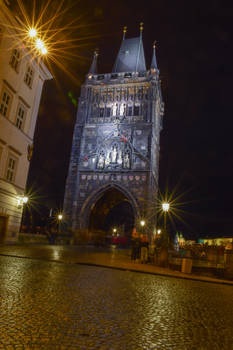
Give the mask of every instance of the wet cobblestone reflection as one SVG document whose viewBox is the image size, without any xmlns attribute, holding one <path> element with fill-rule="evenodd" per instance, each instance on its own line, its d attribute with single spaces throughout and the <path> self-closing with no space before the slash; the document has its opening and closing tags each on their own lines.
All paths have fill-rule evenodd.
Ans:
<svg viewBox="0 0 233 350">
<path fill-rule="evenodd" d="M 187 350 L 233 350 L 233 290 L 231 286 L 218 285 L 200 282 L 176 279 L 110 269 L 19 258 L 0 256 L 0 349 L 55 349 L 144 350 Z"/>
</svg>

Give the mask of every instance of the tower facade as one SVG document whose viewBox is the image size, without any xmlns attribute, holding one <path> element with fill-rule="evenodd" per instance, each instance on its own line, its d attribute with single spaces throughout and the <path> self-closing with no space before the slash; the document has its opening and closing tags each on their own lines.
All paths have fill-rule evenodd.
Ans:
<svg viewBox="0 0 233 350">
<path fill-rule="evenodd" d="M 68 175 L 66 185 L 64 204 L 64 212 L 72 230 L 89 228 L 91 212 L 97 202 L 106 192 L 113 188 L 121 192 L 132 207 L 134 215 L 134 223 L 136 227 L 140 218 L 146 218 L 155 224 L 155 209 L 158 187 L 160 133 L 162 126 L 162 119 L 164 108 L 162 100 L 159 76 L 154 46 L 151 66 L 149 70 L 146 69 L 141 29 L 140 37 L 126 39 L 124 30 L 123 40 L 112 71 L 106 74 L 97 74 L 97 53 L 95 53 L 90 70 L 82 87 L 78 105 L 77 119 L 74 131 L 72 148 Z"/>
</svg>

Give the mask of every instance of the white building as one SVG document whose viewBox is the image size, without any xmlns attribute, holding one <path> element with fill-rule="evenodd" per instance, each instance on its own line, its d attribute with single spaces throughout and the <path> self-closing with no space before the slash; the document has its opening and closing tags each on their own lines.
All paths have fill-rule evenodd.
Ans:
<svg viewBox="0 0 233 350">
<path fill-rule="evenodd" d="M 43 62 L 32 58 L 27 47 L 27 43 L 19 41 L 20 22 L 10 6 L 10 1 L 6 0 L 0 0 L 0 243 L 16 241 L 18 236 L 21 221 L 23 205 L 22 200 L 24 195 L 29 167 L 34 133 L 38 112 L 44 80 L 53 78 Z"/>
</svg>

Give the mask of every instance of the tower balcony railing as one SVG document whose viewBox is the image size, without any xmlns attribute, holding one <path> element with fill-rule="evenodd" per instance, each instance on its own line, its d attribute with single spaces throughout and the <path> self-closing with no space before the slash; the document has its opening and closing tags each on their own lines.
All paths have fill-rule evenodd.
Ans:
<svg viewBox="0 0 233 350">
<path fill-rule="evenodd" d="M 93 74 L 89 73 L 87 76 L 87 80 L 91 83 L 95 84 L 104 83 L 113 83 L 122 82 L 122 81 L 127 83 L 128 82 L 132 80 L 133 81 L 137 80 L 142 81 L 146 79 L 152 75 L 151 71 L 149 70 L 150 71 L 138 72 L 123 72 L 117 73 L 97 74 Z"/>
<path fill-rule="evenodd" d="M 114 123 L 115 125 L 117 119 L 116 116 L 112 116 L 108 117 L 106 116 L 102 116 L 90 115 L 89 120 L 92 123 Z M 122 119 L 121 123 L 125 124 L 130 123 L 142 121 L 146 121 L 146 117 L 142 115 L 137 115 L 127 116 L 128 115 L 124 116 L 124 119 Z"/>
</svg>

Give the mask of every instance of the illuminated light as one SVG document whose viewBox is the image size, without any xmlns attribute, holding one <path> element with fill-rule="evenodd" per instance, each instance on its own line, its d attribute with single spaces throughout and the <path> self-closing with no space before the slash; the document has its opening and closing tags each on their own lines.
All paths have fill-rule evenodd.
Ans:
<svg viewBox="0 0 233 350">
<path fill-rule="evenodd" d="M 157 232 L 159 235 L 161 233 L 161 229 L 158 229 Z"/>
<path fill-rule="evenodd" d="M 47 48 L 46 47 L 42 47 L 41 52 L 42 55 L 46 55 L 48 52 Z"/>
<path fill-rule="evenodd" d="M 35 38 L 37 36 L 37 32 L 35 28 L 31 28 L 28 32 L 28 34 L 30 38 Z"/>
<path fill-rule="evenodd" d="M 20 209 L 24 206 L 23 205 L 27 203 L 29 198 L 25 196 L 21 196 L 17 197 L 17 205 L 18 209 Z"/>
<path fill-rule="evenodd" d="M 63 216 L 64 215 L 60 214 L 58 216 L 58 220 L 62 220 Z"/>
<path fill-rule="evenodd" d="M 25 205 L 28 201 L 28 197 L 24 196 L 26 197 L 22 197 L 22 200 Z"/>
<path fill-rule="evenodd" d="M 164 202 L 163 204 L 162 202 L 162 207 L 163 211 L 168 212 L 170 207 L 170 204 L 166 202 Z"/>
<path fill-rule="evenodd" d="M 141 226 L 144 226 L 145 225 L 145 221 L 143 220 L 140 222 Z"/>
<path fill-rule="evenodd" d="M 116 227 L 115 229 L 114 227 L 113 232 L 116 233 L 117 231 Z"/>
<path fill-rule="evenodd" d="M 45 46 L 44 47 L 44 43 L 41 39 L 37 39 L 35 44 L 37 49 L 41 51 Z"/>
</svg>

